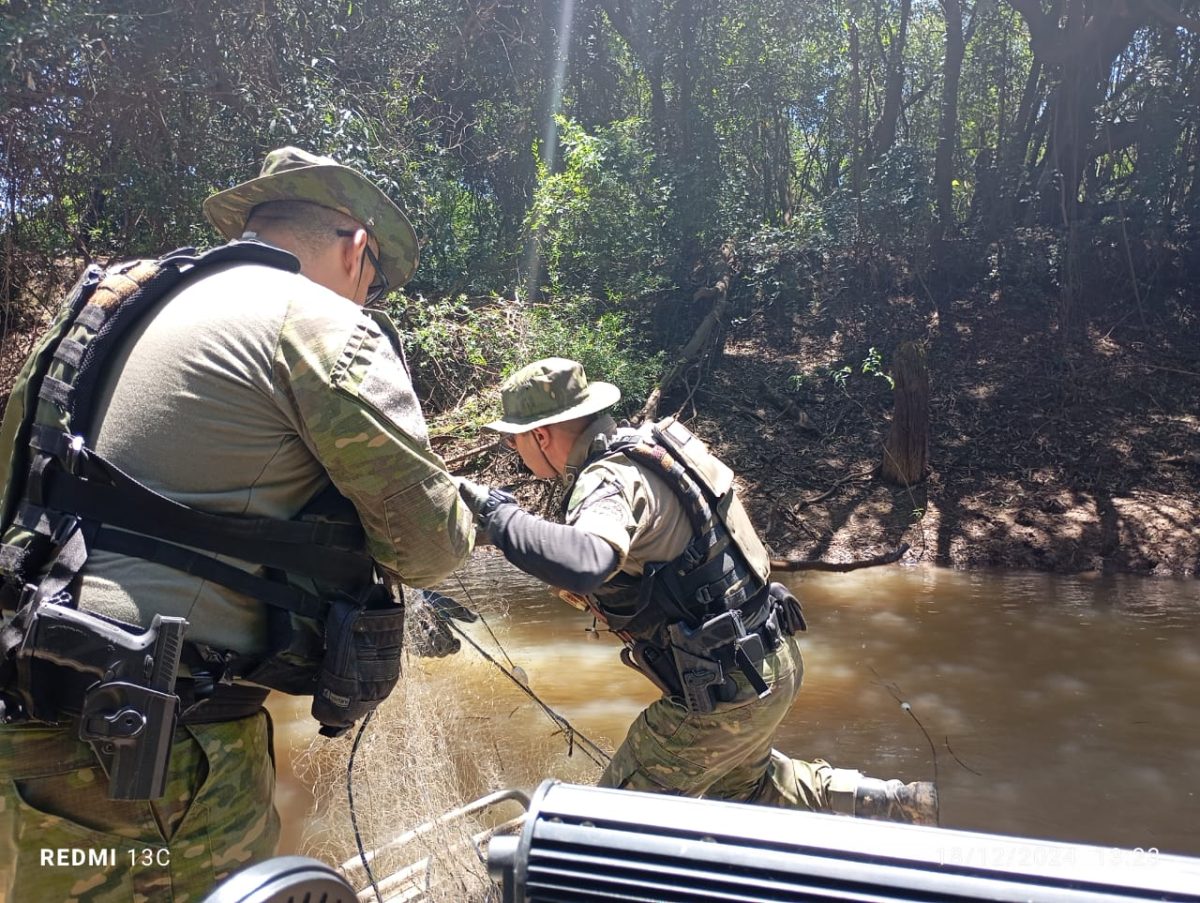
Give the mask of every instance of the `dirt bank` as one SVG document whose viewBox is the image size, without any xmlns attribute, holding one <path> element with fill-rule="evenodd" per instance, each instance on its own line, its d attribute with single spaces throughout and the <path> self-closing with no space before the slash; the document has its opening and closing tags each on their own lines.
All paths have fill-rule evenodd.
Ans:
<svg viewBox="0 0 1200 903">
<path fill-rule="evenodd" d="M 1062 341 L 1056 298 L 977 291 L 944 301 L 939 313 L 930 299 L 898 295 L 870 308 L 847 300 L 772 310 L 732 326 L 723 360 L 697 384 L 692 399 L 677 398 L 663 410 L 681 409 L 712 440 L 743 478 L 753 513 L 776 555 L 842 561 L 876 554 L 905 540 L 912 548 L 910 559 L 957 567 L 1010 567 L 1062 572 L 1098 571 L 1200 576 L 1200 354 L 1200 327 L 1193 307 L 1171 301 L 1140 310 L 1125 297 L 1078 314 L 1074 339 Z M 878 348 L 884 369 L 897 344 L 908 339 L 920 339 L 927 347 L 931 385 L 930 476 L 909 489 L 891 487 L 869 476 L 880 459 L 893 401 L 887 379 L 862 372 L 862 363 Z"/>
</svg>

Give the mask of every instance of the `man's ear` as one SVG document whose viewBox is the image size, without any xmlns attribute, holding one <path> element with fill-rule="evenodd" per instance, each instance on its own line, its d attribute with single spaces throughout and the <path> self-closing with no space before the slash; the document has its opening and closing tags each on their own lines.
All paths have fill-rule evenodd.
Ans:
<svg viewBox="0 0 1200 903">
<path fill-rule="evenodd" d="M 551 435 L 550 430 L 544 427 L 537 427 L 532 431 L 534 436 L 535 441 L 540 449 L 544 451 L 551 445 Z"/>
<path fill-rule="evenodd" d="M 367 231 L 359 227 L 349 241 L 342 241 L 340 262 L 347 277 L 353 277 L 360 262 L 364 258 L 363 250 L 368 240 Z"/>
</svg>

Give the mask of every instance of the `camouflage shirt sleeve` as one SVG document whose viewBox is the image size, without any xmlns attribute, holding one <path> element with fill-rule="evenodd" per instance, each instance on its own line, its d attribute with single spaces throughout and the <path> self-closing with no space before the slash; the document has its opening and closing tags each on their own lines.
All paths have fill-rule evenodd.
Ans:
<svg viewBox="0 0 1200 903">
<path fill-rule="evenodd" d="M 441 459 L 430 449 L 424 419 L 405 364 L 398 349 L 376 322 L 361 313 L 325 299 L 321 305 L 292 302 L 283 323 L 274 364 L 274 387 L 287 398 L 296 413 L 300 435 L 327 472 L 338 490 L 355 505 L 367 536 L 369 552 L 378 564 L 412 586 L 430 586 L 447 577 L 470 553 L 474 535 L 472 519 Z"/>
<path fill-rule="evenodd" d="M 616 467 L 604 461 L 587 467 L 581 472 L 571 493 L 565 519 L 566 523 L 603 539 L 613 546 L 619 557 L 618 569 L 624 564 L 638 530 L 643 507 L 636 498 L 637 472 L 633 467 Z"/>
</svg>

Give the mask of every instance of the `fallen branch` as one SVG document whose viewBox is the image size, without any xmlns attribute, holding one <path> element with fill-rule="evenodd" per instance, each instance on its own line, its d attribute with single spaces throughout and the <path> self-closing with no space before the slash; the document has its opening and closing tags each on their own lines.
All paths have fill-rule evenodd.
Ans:
<svg viewBox="0 0 1200 903">
<path fill-rule="evenodd" d="M 1153 371 L 1165 372 L 1180 375 L 1188 376 L 1196 378 L 1200 378 L 1200 373 L 1172 368 L 1147 364 L 1139 361 L 1137 365 Z"/>
<path fill-rule="evenodd" d="M 483 443 L 477 445 L 451 458 L 443 459 L 447 470 L 452 471 L 460 465 L 472 459 L 482 453 L 490 450 L 500 445 L 502 441 L 502 437 L 492 438 Z"/>
<path fill-rule="evenodd" d="M 872 558 L 838 563 L 815 560 L 789 559 L 771 559 L 770 563 L 772 571 L 783 571 L 790 572 L 806 570 L 833 572 L 846 572 L 868 567 L 878 566 L 893 563 L 901 558 L 910 548 L 909 544 L 903 543 L 892 551 Z"/>
<path fill-rule="evenodd" d="M 800 500 L 796 505 L 794 510 L 799 510 L 822 501 L 832 495 L 840 487 L 846 483 L 862 480 L 868 480 L 873 478 L 875 471 L 874 467 L 867 471 L 854 473 L 840 479 L 834 483 L 824 492 L 814 497 Z"/>
<path fill-rule="evenodd" d="M 765 397 L 780 410 L 780 417 L 786 417 L 791 414 L 795 414 L 798 426 L 802 429 L 810 431 L 819 436 L 821 432 L 813 426 L 810 419 L 805 411 L 797 407 L 794 401 L 782 396 L 771 387 L 765 380 L 760 380 L 760 386 Z"/>
<path fill-rule="evenodd" d="M 1188 455 L 1180 455 L 1167 457 L 1162 459 L 1162 463 L 1170 465 L 1200 467 L 1200 454 L 1192 454 Z"/>
<path fill-rule="evenodd" d="M 713 286 L 700 288 L 693 295 L 693 304 L 711 298 L 712 305 L 669 371 L 664 375 L 634 419 L 635 423 L 644 423 L 656 418 L 659 403 L 664 395 L 693 363 L 703 358 L 707 350 L 709 339 L 722 319 L 729 302 L 729 292 L 738 272 L 737 262 L 732 243 L 727 241 L 722 247 L 722 257 L 727 266 L 726 271 Z"/>
<path fill-rule="evenodd" d="M 797 513 L 789 508 L 782 508 L 785 515 L 795 524 L 805 531 L 813 540 L 818 542 L 822 541 L 821 535 L 811 527 L 805 519 Z"/>
</svg>

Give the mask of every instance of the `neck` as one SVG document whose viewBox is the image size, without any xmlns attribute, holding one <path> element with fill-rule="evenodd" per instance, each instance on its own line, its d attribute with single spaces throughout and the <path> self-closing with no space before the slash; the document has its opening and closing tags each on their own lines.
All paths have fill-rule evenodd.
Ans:
<svg viewBox="0 0 1200 903">
<path fill-rule="evenodd" d="M 580 469 L 588 462 L 591 455 L 592 443 L 598 434 L 606 432 L 609 428 L 615 425 L 607 414 L 600 414 L 587 420 L 573 431 L 571 440 L 566 449 L 566 453 L 560 473 L 565 484 L 572 485 Z"/>
</svg>

